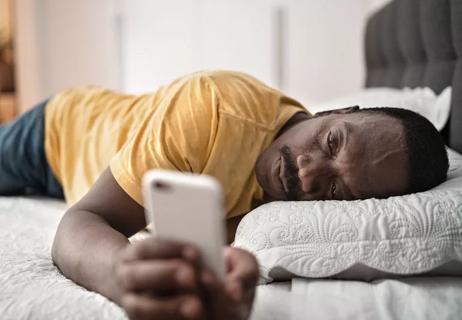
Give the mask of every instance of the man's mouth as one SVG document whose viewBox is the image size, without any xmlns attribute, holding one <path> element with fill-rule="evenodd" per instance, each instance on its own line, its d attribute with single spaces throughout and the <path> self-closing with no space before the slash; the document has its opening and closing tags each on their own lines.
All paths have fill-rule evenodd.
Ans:
<svg viewBox="0 0 462 320">
<path fill-rule="evenodd" d="M 295 201 L 299 198 L 300 180 L 298 174 L 299 168 L 295 162 L 293 154 L 288 146 L 284 146 L 280 149 L 281 155 L 279 173 L 279 179 L 281 183 L 281 188 L 284 193 L 287 200 Z"/>
</svg>

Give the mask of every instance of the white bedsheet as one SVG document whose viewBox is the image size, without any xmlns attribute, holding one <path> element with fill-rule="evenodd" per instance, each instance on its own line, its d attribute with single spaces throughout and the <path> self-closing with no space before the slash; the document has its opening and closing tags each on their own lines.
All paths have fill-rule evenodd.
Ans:
<svg viewBox="0 0 462 320">
<path fill-rule="evenodd" d="M 279 319 L 304 320 L 308 319 L 337 320 L 365 320 L 374 319 L 395 320 L 399 319 L 412 320 L 458 320 L 462 319 L 462 278 L 444 277 L 413 277 L 400 279 L 386 279 L 369 282 L 320 279 L 311 279 L 295 278 L 290 282 L 276 282 L 266 285 L 259 286 L 251 320 L 274 320 Z"/>
<path fill-rule="evenodd" d="M 84 289 L 62 276 L 52 263 L 50 255 L 50 248 L 57 225 L 65 209 L 64 203 L 45 199 L 16 198 L 0 197 L 0 319 L 44 319 L 126 319 L 122 309 L 102 296 Z M 295 279 L 290 282 L 275 283 L 259 286 L 251 320 L 303 319 L 462 319 L 462 278 L 416 278 L 380 280 L 369 283 L 356 281 Z"/>
<path fill-rule="evenodd" d="M 51 259 L 50 250 L 57 225 L 65 209 L 64 202 L 41 199 L 36 199 L 0 197 L 0 319 L 4 320 L 29 319 L 102 319 L 126 319 L 122 309 L 102 296 L 86 290 L 64 277 L 53 264 Z"/>
<path fill-rule="evenodd" d="M 415 278 L 377 280 L 370 283 L 357 281 L 294 279 L 292 283 L 292 291 L 291 320 L 307 319 L 306 315 L 313 319 L 337 320 L 348 319 L 384 319 L 388 320 L 401 319 L 426 319 L 430 320 L 435 319 L 441 320 L 446 319 L 462 319 L 462 278 L 441 277 L 425 278 Z"/>
</svg>

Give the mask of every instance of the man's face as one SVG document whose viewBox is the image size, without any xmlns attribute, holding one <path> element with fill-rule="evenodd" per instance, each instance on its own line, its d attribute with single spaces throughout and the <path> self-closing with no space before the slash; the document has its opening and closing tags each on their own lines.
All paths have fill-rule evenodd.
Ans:
<svg viewBox="0 0 462 320">
<path fill-rule="evenodd" d="M 277 138 L 258 158 L 256 166 L 257 180 L 270 200 L 325 200 L 329 199 L 342 200 L 364 199 L 373 197 L 382 198 L 406 193 L 408 185 L 408 158 L 405 142 L 404 128 L 398 120 L 382 114 L 356 112 L 344 114 L 332 113 L 304 121 L 290 128 Z"/>
</svg>

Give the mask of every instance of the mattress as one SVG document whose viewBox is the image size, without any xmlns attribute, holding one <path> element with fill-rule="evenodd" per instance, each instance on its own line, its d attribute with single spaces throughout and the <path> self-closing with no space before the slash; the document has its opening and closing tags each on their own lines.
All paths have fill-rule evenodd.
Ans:
<svg viewBox="0 0 462 320">
<path fill-rule="evenodd" d="M 280 319 L 303 320 L 308 319 L 341 320 L 382 319 L 387 320 L 406 319 L 420 320 L 449 319 L 454 320 L 462 318 L 462 278 L 446 277 L 410 277 L 399 279 L 384 279 L 371 282 L 321 279 L 308 279 L 296 278 L 291 281 L 273 283 L 259 286 L 251 320 L 273 320 Z"/>
<path fill-rule="evenodd" d="M 50 251 L 56 227 L 66 208 L 63 202 L 45 199 L 37 199 L 14 197 L 0 197 L 0 319 L 4 320 L 23 319 L 115 319 L 126 319 L 122 309 L 101 295 L 86 290 L 64 277 L 52 263 Z"/>
<path fill-rule="evenodd" d="M 50 250 L 56 228 L 66 208 L 63 202 L 48 199 L 11 197 L 0 197 L 0 319 L 117 319 L 127 319 L 122 309 L 101 295 L 86 290 L 63 276 L 52 263 Z M 415 277 L 399 279 L 389 279 L 366 282 L 323 279 L 306 279 L 296 278 L 286 282 L 279 282 L 258 286 L 251 320 L 294 319 L 460 319 L 462 312 L 462 278 L 444 277 Z"/>
</svg>

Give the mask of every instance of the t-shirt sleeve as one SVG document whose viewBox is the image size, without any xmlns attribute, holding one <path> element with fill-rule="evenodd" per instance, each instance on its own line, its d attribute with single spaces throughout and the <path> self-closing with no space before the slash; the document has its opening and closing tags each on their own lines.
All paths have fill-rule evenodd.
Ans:
<svg viewBox="0 0 462 320">
<path fill-rule="evenodd" d="M 146 114 L 133 134 L 110 162 L 110 169 L 114 177 L 123 190 L 138 203 L 143 205 L 141 186 L 142 177 L 149 169 L 167 169 L 179 171 L 202 173 L 211 150 L 218 119 L 217 111 L 218 99 L 206 76 L 196 74 L 178 80 L 158 91 L 154 100 L 153 105 Z"/>
</svg>

